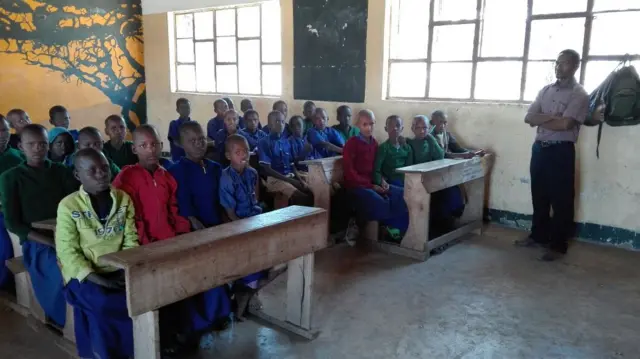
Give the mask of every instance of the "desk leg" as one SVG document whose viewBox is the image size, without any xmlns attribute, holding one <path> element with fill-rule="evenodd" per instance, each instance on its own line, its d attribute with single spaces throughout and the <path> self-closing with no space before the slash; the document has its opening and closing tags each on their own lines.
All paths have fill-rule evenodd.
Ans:
<svg viewBox="0 0 640 359">
<path fill-rule="evenodd" d="M 297 258 L 289 262 L 288 267 L 287 289 L 286 320 L 295 325 L 307 330 L 311 330 L 311 305 L 313 280 L 314 254 L 313 253 Z"/>
<path fill-rule="evenodd" d="M 327 212 L 327 221 L 330 221 L 331 186 L 331 182 L 327 179 L 323 169 L 319 166 L 309 166 L 308 184 L 314 196 L 314 207 L 325 209 Z M 327 240 L 330 241 L 331 232 L 328 236 Z"/>
<path fill-rule="evenodd" d="M 460 219 L 463 224 L 482 221 L 483 217 L 484 198 L 485 188 L 485 178 L 483 177 L 464 184 L 466 191 L 468 200 L 463 215 Z M 471 232 L 479 235 L 481 234 L 482 226 L 479 226 Z"/>
<path fill-rule="evenodd" d="M 134 358 L 156 359 L 160 359 L 160 344 L 159 321 L 159 316 L 158 311 L 151 311 L 132 318 L 133 322 L 134 342 Z"/>
<path fill-rule="evenodd" d="M 425 258 L 429 256 L 426 244 L 428 240 L 430 205 L 430 195 L 423 186 L 421 174 L 416 174 L 406 173 L 405 177 L 404 198 L 409 210 L 409 228 L 402 241 L 400 246 L 420 252 L 426 252 Z"/>
</svg>

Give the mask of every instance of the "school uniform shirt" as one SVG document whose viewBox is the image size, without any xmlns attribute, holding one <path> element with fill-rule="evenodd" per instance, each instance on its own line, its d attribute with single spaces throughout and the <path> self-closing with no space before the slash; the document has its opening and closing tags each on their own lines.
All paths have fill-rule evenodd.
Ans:
<svg viewBox="0 0 640 359">
<path fill-rule="evenodd" d="M 120 149 L 116 149 L 112 144 L 110 140 L 104 144 L 103 148 L 103 152 L 107 158 L 111 160 L 114 163 L 120 168 L 124 167 L 124 166 L 136 164 L 138 161 L 137 155 L 134 154 L 133 149 L 133 142 L 129 141 L 124 141 Z"/>
<path fill-rule="evenodd" d="M 270 165 L 272 169 L 284 175 L 290 175 L 293 171 L 292 167 L 293 157 L 292 146 L 288 139 L 282 136 L 278 136 L 277 134 L 270 134 L 270 135 L 260 140 L 258 144 L 258 151 L 259 163 Z"/>
<path fill-rule="evenodd" d="M 238 128 L 241 129 L 246 129 L 245 117 L 241 116 L 239 118 Z M 257 128 L 258 130 L 262 130 L 263 128 L 262 124 L 259 122 L 258 121 Z"/>
<path fill-rule="evenodd" d="M 225 128 L 224 125 L 224 118 L 219 116 L 216 116 L 209 121 L 207 125 L 207 137 L 211 139 L 211 140 L 215 140 L 216 135 L 220 130 Z"/>
<path fill-rule="evenodd" d="M 72 279 L 76 279 L 81 282 L 92 272 L 101 273 L 107 273 L 119 270 L 115 267 L 99 265 L 98 260 L 100 256 L 139 246 L 135 220 L 135 210 L 131 198 L 122 190 L 111 188 L 110 193 L 112 204 L 107 213 L 99 213 L 94 209 L 89 195 L 81 186 L 79 190 L 65 197 L 60 203 L 57 210 L 55 242 L 57 255 L 65 283 L 67 283 Z"/>
<path fill-rule="evenodd" d="M 219 186 L 222 169 L 220 165 L 210 160 L 205 159 L 200 163 L 195 163 L 184 156 L 168 170 L 173 176 L 177 183 L 177 201 L 179 214 L 183 217 L 195 217 L 206 227 L 211 227 L 222 223 L 219 207 Z"/>
<path fill-rule="evenodd" d="M 214 138 L 215 148 L 217 154 L 220 161 L 225 160 L 225 146 L 226 140 L 230 135 L 226 128 L 224 128 L 220 130 L 216 134 Z M 236 132 L 236 134 L 240 134 L 240 132 Z"/>
<path fill-rule="evenodd" d="M 2 203 L 6 226 L 9 231 L 15 233 L 23 243 L 32 229 L 31 223 L 49 219 L 55 218 L 58 204 L 64 197 L 78 189 L 77 182 L 68 168 L 60 164 L 45 160 L 43 168 L 35 168 L 28 166 L 25 161 L 0 175 L 0 202 Z"/>
<path fill-rule="evenodd" d="M 298 137 L 292 136 L 288 139 L 291 144 L 294 161 L 298 161 L 309 160 L 313 159 L 320 158 L 314 149 L 312 149 L 305 154 L 304 147 L 308 140 L 306 137 Z"/>
<path fill-rule="evenodd" d="M 179 129 L 182 124 L 191 120 L 190 118 L 184 119 L 178 118 L 178 119 L 171 121 L 169 128 L 168 136 L 168 140 L 170 145 L 171 158 L 174 162 L 185 156 L 185 150 L 179 146 L 178 143 L 180 135 L 179 133 Z"/>
<path fill-rule="evenodd" d="M 340 125 L 335 125 L 331 127 L 336 130 L 338 133 L 343 139 L 345 143 L 350 138 L 358 135 L 360 132 L 359 128 L 352 126 L 350 126 L 348 131 L 347 132 L 343 132 Z"/>
<path fill-rule="evenodd" d="M 72 137 L 75 143 L 76 142 L 77 142 L 79 135 L 79 131 L 75 129 L 69 129 L 68 131 L 69 133 Z"/>
<path fill-rule="evenodd" d="M 223 170 L 220 182 L 219 197 L 220 195 L 220 204 L 225 208 L 233 211 L 240 218 L 245 218 L 261 214 L 262 210 L 258 203 L 255 189 L 259 178 L 256 170 L 247 166 L 241 174 L 230 166 Z"/>
<path fill-rule="evenodd" d="M 6 171 L 22 163 L 25 159 L 23 153 L 15 149 L 7 147 L 4 152 L 0 153 L 0 175 Z"/>
<path fill-rule="evenodd" d="M 468 150 L 459 145 L 455 137 L 451 133 L 447 131 L 443 131 L 442 133 L 437 134 L 432 129 L 432 134 L 439 144 L 442 144 L 441 149 L 442 147 L 445 153 L 463 153 L 468 152 Z"/>
<path fill-rule="evenodd" d="M 10 134 L 9 143 L 9 147 L 14 149 L 19 150 L 18 145 L 20 142 L 20 136 L 17 134 Z"/>
<path fill-rule="evenodd" d="M 282 137 L 287 138 L 291 136 L 292 134 L 289 128 L 289 124 L 285 124 L 285 127 L 282 133 Z M 268 135 L 271 133 L 269 125 L 267 125 L 263 127 L 262 130 L 264 132 Z"/>
<path fill-rule="evenodd" d="M 404 181 L 404 175 L 395 171 L 398 168 L 408 166 L 413 164 L 413 155 L 411 146 L 409 144 L 399 145 L 393 145 L 388 141 L 384 141 L 378 148 L 376 155 L 374 169 L 373 180 L 374 184 L 380 185 L 383 178 L 388 182 L 395 181 Z"/>
<path fill-rule="evenodd" d="M 267 136 L 267 134 L 263 131 L 259 129 L 257 129 L 252 133 L 245 129 L 241 129 L 238 133 L 246 139 L 249 145 L 250 150 L 252 151 L 256 150 L 258 146 L 258 142 L 263 138 Z"/>
<path fill-rule="evenodd" d="M 316 152 L 321 158 L 325 158 L 330 157 L 338 155 L 337 154 L 321 146 L 321 143 L 328 142 L 336 146 L 340 147 L 344 147 L 345 143 L 344 139 L 341 136 L 334 128 L 327 127 L 321 131 L 315 128 L 310 129 L 307 134 L 308 141 L 312 144 Z"/>
<path fill-rule="evenodd" d="M 349 139 L 345 145 L 343 153 L 343 164 L 344 178 L 343 185 L 346 189 L 365 188 L 372 188 L 373 184 L 372 180 L 373 176 L 376 153 L 378 146 L 377 141 L 372 137 L 366 139 L 361 135 Z"/>
<path fill-rule="evenodd" d="M 411 146 L 413 157 L 413 164 L 419 164 L 442 159 L 444 158 L 444 150 L 440 147 L 435 139 L 432 135 L 428 134 L 424 139 L 418 139 L 416 138 L 408 140 L 408 144 Z"/>
<path fill-rule="evenodd" d="M 140 244 L 146 244 L 171 238 L 190 231 L 190 224 L 187 219 L 179 215 L 177 203 L 177 182 L 166 169 L 160 166 L 151 174 L 139 164 L 124 167 L 114 181 L 113 186 L 126 192 L 132 198 L 136 211 L 135 220 Z"/>
</svg>

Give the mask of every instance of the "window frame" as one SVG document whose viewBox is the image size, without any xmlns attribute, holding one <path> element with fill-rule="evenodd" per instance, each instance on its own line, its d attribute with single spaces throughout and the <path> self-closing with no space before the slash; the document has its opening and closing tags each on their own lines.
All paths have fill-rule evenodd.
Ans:
<svg viewBox="0 0 640 359">
<path fill-rule="evenodd" d="M 527 67 L 530 62 L 555 62 L 557 58 L 529 60 L 529 53 L 532 22 L 537 20 L 558 19 L 585 18 L 579 79 L 579 84 L 584 84 L 588 62 L 593 61 L 631 61 L 640 60 L 640 54 L 610 55 L 589 55 L 592 27 L 594 17 L 603 14 L 640 11 L 640 6 L 625 9 L 593 11 L 595 0 L 587 0 L 587 11 L 575 12 L 540 14 L 533 14 L 533 0 L 527 0 L 527 13 L 525 27 L 523 56 L 508 56 L 484 57 L 480 56 L 480 41 L 485 0 L 476 0 L 476 18 L 460 20 L 434 20 L 436 0 L 429 0 L 429 15 L 427 53 L 426 58 L 404 59 L 393 59 L 391 49 L 393 38 L 390 30 L 387 49 L 388 57 L 386 67 L 386 92 L 384 98 L 388 100 L 419 101 L 473 102 L 488 103 L 506 103 L 525 104 L 533 102 L 525 99 Z M 475 99 L 478 62 L 499 62 L 502 61 L 517 61 L 522 63 L 519 100 L 499 100 Z M 464 24 L 475 24 L 472 55 L 472 60 L 432 61 L 434 29 L 439 26 L 463 25 Z M 452 98 L 430 97 L 431 68 L 433 63 L 472 63 L 470 96 L 466 98 Z M 399 97 L 390 95 L 391 83 L 391 69 L 393 63 L 426 63 L 426 69 L 425 97 Z M 386 25 L 390 28 L 393 22 L 393 6 L 388 6 L 390 14 Z"/>
<path fill-rule="evenodd" d="M 262 14 L 264 2 L 256 3 L 242 4 L 175 12 L 172 13 L 173 19 L 173 65 L 173 75 L 175 82 L 175 93 L 190 93 L 210 95 L 232 95 L 243 96 L 276 97 L 282 95 L 265 94 L 263 86 L 263 67 L 266 65 L 278 65 L 282 66 L 282 56 L 278 62 L 270 61 L 264 61 L 262 56 L 263 40 Z M 251 94 L 240 92 L 240 73 L 239 50 L 239 43 L 243 41 L 251 41 L 253 40 L 259 41 L 258 55 L 260 60 L 259 73 L 258 79 L 260 90 L 260 94 Z M 211 66 L 213 71 L 213 76 L 215 80 L 215 89 L 213 92 L 209 91 L 198 91 L 198 86 L 196 52 L 196 43 L 212 43 L 214 48 L 214 62 Z M 258 26 L 259 32 L 258 36 L 244 37 L 238 37 L 238 8 L 258 7 Z M 217 66 L 223 66 L 230 65 L 236 66 L 236 76 L 237 92 L 218 92 L 218 81 Z M 211 12 L 213 19 L 212 23 L 213 31 L 212 37 L 208 39 L 196 39 L 195 13 Z M 224 35 L 218 36 L 216 27 L 217 23 L 217 11 L 233 10 L 235 18 L 235 28 L 234 35 Z M 219 38 L 232 38 L 235 37 L 235 62 L 222 62 L 218 61 L 217 43 Z M 194 66 L 195 76 L 195 89 L 192 91 L 180 89 L 178 73 L 178 68 L 182 65 Z M 178 59 L 178 40 L 192 40 L 193 44 L 193 62 L 180 62 Z M 177 16 L 192 15 L 192 37 L 178 37 Z M 279 2 L 277 7 L 280 8 Z M 282 37 L 280 41 L 282 44 Z"/>
</svg>

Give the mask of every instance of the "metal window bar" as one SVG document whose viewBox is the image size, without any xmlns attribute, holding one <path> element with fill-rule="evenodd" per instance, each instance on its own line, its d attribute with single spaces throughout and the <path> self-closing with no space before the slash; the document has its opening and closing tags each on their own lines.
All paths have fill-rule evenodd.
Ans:
<svg viewBox="0 0 640 359">
<path fill-rule="evenodd" d="M 524 95 L 526 87 L 526 76 L 529 62 L 553 62 L 557 59 L 529 60 L 529 49 L 531 37 L 531 24 L 534 20 L 580 18 L 585 17 L 585 30 L 583 36 L 581 67 L 579 82 L 583 85 L 589 61 L 595 60 L 628 61 L 640 60 L 640 54 L 589 55 L 593 18 L 599 14 L 640 11 L 640 7 L 627 9 L 594 11 L 594 0 L 587 0 L 587 10 L 583 12 L 573 12 L 553 14 L 532 14 L 533 0 L 527 0 L 527 15 L 525 26 L 524 48 L 522 57 L 481 57 L 479 53 L 479 47 L 484 10 L 484 0 L 477 0 L 477 18 L 473 20 L 434 21 L 435 0 L 430 0 L 429 17 L 428 49 L 426 58 L 408 59 L 394 59 L 389 56 L 387 72 L 389 77 L 391 65 L 395 63 L 427 63 L 427 72 L 424 97 L 390 97 L 390 77 L 387 82 L 387 99 L 417 101 L 421 100 L 439 100 L 461 102 L 468 101 L 493 103 L 497 102 L 506 103 L 524 103 Z M 434 26 L 441 26 L 465 24 L 471 24 L 476 23 L 473 48 L 471 92 L 469 97 L 464 99 L 455 99 L 430 97 L 431 68 L 433 63 L 469 63 L 469 60 L 437 61 L 432 60 Z M 475 93 L 477 63 L 484 61 L 522 61 L 521 83 L 519 100 L 483 100 L 475 99 Z M 391 17 L 395 16 L 391 12 Z"/>
</svg>

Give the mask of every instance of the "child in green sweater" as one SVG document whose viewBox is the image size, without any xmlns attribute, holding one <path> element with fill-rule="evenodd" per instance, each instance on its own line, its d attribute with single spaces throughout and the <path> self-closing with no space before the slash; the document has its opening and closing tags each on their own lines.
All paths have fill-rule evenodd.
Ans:
<svg viewBox="0 0 640 359">
<path fill-rule="evenodd" d="M 409 166 L 413 164 L 413 155 L 411 146 L 399 138 L 403 130 L 403 121 L 398 115 L 393 115 L 388 117 L 386 121 L 385 130 L 388 134 L 388 140 L 382 143 L 378 148 L 376 155 L 374 166 L 373 183 L 387 189 L 389 184 L 404 187 L 404 175 L 395 171 L 398 168 Z"/>
</svg>

